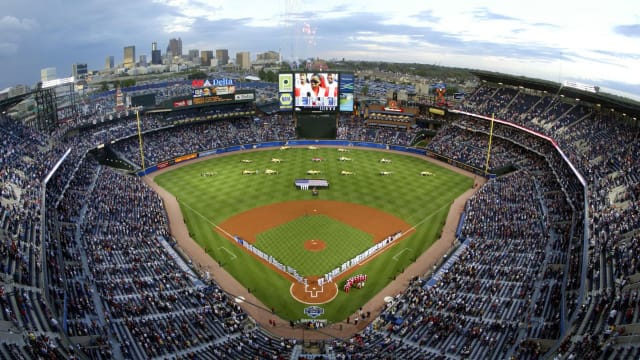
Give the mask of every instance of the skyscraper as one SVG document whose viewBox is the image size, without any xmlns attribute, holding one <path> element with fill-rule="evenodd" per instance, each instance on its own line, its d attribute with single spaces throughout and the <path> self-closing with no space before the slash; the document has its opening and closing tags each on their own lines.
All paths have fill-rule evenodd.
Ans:
<svg viewBox="0 0 640 360">
<path fill-rule="evenodd" d="M 136 58 L 135 55 L 135 46 L 126 46 L 128 47 L 124 47 L 124 57 L 123 66 L 128 69 L 131 69 L 135 67 Z"/>
<path fill-rule="evenodd" d="M 200 51 L 197 49 L 192 49 L 188 51 L 189 56 L 189 60 L 195 63 L 196 64 L 200 64 Z"/>
<path fill-rule="evenodd" d="M 155 42 L 152 43 L 151 60 L 151 64 L 156 65 L 162 64 L 161 50 L 157 49 L 157 43 Z"/>
<path fill-rule="evenodd" d="M 229 60 L 228 51 L 228 49 L 217 49 L 216 52 L 217 65 L 219 66 L 228 64 Z"/>
<path fill-rule="evenodd" d="M 240 52 L 236 53 L 236 63 L 237 68 L 243 70 L 247 70 L 251 68 L 250 53 L 247 51 L 243 51 L 245 52 Z"/>
<path fill-rule="evenodd" d="M 167 48 L 167 52 L 171 52 L 171 55 L 175 57 L 176 56 L 181 57 L 182 55 L 182 42 L 181 37 L 177 39 L 173 38 L 169 40 L 169 44 Z"/>
<path fill-rule="evenodd" d="M 213 58 L 213 51 L 211 50 L 204 50 L 202 51 L 201 52 L 201 65 L 206 66 L 211 66 L 211 61 Z"/>
<path fill-rule="evenodd" d="M 41 69 L 41 81 L 43 82 L 56 79 L 57 77 L 57 72 L 55 67 L 47 67 L 49 68 L 45 68 Z"/>
<path fill-rule="evenodd" d="M 114 67 L 114 56 L 107 56 L 105 60 L 105 69 L 113 69 Z"/>
<path fill-rule="evenodd" d="M 84 78 L 88 73 L 88 68 L 86 63 L 82 64 L 76 63 L 77 64 L 72 64 L 72 75 L 75 79 Z"/>
</svg>

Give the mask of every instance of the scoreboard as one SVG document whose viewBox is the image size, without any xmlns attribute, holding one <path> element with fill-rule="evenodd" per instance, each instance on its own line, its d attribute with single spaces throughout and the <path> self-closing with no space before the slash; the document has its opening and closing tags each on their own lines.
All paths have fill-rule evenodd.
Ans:
<svg viewBox="0 0 640 360">
<path fill-rule="evenodd" d="M 211 80 L 192 80 L 191 96 L 174 99 L 172 103 L 173 108 L 180 108 L 213 105 L 239 103 L 243 103 L 255 101 L 255 90 L 237 90 L 231 79 L 215 79 Z"/>
<path fill-rule="evenodd" d="M 280 111 L 315 112 L 319 113 L 344 111 L 349 112 L 353 112 L 353 73 L 333 72 L 285 72 L 279 74 L 279 92 L 278 96 Z"/>
</svg>

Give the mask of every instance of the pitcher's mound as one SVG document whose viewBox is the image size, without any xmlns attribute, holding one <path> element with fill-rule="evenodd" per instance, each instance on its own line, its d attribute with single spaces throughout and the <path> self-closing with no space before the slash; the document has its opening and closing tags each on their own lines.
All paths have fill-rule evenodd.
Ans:
<svg viewBox="0 0 640 360">
<path fill-rule="evenodd" d="M 316 252 L 324 250 L 326 247 L 326 243 L 321 240 L 311 239 L 313 240 L 309 240 L 305 241 L 304 245 L 304 249 L 308 251 Z"/>
</svg>

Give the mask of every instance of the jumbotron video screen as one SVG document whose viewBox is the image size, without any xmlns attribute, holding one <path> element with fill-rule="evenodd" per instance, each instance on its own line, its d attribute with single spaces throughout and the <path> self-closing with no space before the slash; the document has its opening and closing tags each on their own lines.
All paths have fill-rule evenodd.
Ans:
<svg viewBox="0 0 640 360">
<path fill-rule="evenodd" d="M 279 99 L 281 111 L 316 112 L 328 112 L 345 111 L 349 112 L 353 111 L 353 73 L 327 72 L 296 72 L 294 73 L 279 73 Z"/>
</svg>

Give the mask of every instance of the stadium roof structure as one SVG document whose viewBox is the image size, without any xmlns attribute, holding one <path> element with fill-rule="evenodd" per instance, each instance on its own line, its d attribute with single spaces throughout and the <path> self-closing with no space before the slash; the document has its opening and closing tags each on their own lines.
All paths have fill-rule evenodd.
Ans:
<svg viewBox="0 0 640 360">
<path fill-rule="evenodd" d="M 258 109 L 268 115 L 272 115 L 278 113 L 280 109 L 279 108 L 279 102 L 275 101 L 270 102 L 266 103 L 256 105 Z"/>
<path fill-rule="evenodd" d="M 612 109 L 623 113 L 631 117 L 636 119 L 640 118 L 640 102 L 627 98 L 607 93 L 586 91 L 571 87 L 567 87 L 560 83 L 544 80 L 493 72 L 478 70 L 471 70 L 471 72 L 481 80 L 493 83 L 499 83 L 511 86 L 521 86 L 525 88 L 541 91 L 545 91 L 552 94 L 564 95 L 566 97 L 576 99 L 594 104 L 599 105 L 603 108 Z"/>
<path fill-rule="evenodd" d="M 34 92 L 36 91 L 32 91 L 26 93 L 14 96 L 0 101 L 0 112 L 5 111 L 15 105 L 22 101 L 26 98 L 36 93 Z"/>
</svg>

